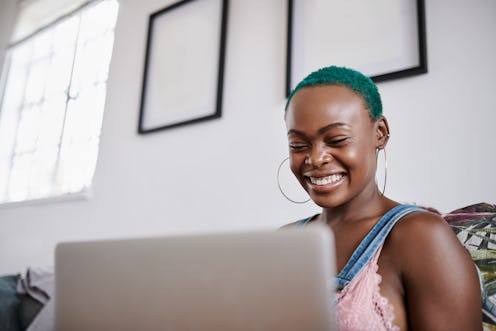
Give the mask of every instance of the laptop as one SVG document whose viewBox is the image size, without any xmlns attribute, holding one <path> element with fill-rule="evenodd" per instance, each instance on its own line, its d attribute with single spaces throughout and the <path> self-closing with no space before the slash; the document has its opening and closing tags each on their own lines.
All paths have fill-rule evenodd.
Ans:
<svg viewBox="0 0 496 331">
<path fill-rule="evenodd" d="M 299 229 L 187 235 L 132 239 L 122 239 L 60 243 L 56 246 L 55 259 L 55 331 L 113 331 L 160 330 L 183 331 L 269 331 L 335 330 L 332 308 L 335 264 L 333 235 L 327 227 L 314 225 Z"/>
</svg>

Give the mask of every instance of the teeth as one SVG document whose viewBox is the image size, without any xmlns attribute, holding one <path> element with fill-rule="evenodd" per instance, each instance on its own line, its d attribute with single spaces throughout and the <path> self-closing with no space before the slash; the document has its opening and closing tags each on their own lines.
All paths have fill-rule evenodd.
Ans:
<svg viewBox="0 0 496 331">
<path fill-rule="evenodd" d="M 330 176 L 318 178 L 310 177 L 310 180 L 312 184 L 317 185 L 325 185 L 336 182 L 343 178 L 343 175 L 339 175 L 335 174 Z"/>
</svg>

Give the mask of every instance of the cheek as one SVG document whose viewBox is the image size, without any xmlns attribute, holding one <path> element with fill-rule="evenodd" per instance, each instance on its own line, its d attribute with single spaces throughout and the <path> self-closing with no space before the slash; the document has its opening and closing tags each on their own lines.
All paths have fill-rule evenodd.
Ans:
<svg viewBox="0 0 496 331">
<path fill-rule="evenodd" d="M 357 171 L 364 174 L 364 175 L 369 173 L 375 173 L 375 152 L 371 151 L 372 150 L 368 148 L 359 149 L 349 150 L 346 156 L 346 162 L 351 170 Z"/>
<path fill-rule="evenodd" d="M 375 152 L 371 152 L 370 150 L 365 150 L 361 153 L 356 155 L 355 160 L 356 160 L 355 165 L 356 169 L 362 173 L 365 177 L 375 177 L 376 159 Z"/>
<path fill-rule="evenodd" d="M 289 164 L 291 170 L 294 175 L 297 176 L 299 175 L 299 170 L 301 166 L 303 161 L 303 157 L 295 155 L 291 155 L 290 157 Z"/>
<path fill-rule="evenodd" d="M 359 169 L 364 166 L 367 160 L 367 151 L 363 149 L 355 147 L 347 148 L 344 152 L 339 154 L 339 155 L 336 154 L 335 158 L 339 158 L 343 163 L 347 165 L 352 169 Z"/>
<path fill-rule="evenodd" d="M 298 161 L 296 161 L 294 156 L 290 156 L 289 165 L 291 170 L 293 174 L 296 174 L 297 166 L 296 167 L 297 162 Z"/>
</svg>

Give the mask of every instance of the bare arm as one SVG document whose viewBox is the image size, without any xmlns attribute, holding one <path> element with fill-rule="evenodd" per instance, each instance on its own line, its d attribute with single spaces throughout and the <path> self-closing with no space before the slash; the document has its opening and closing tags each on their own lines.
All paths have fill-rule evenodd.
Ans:
<svg viewBox="0 0 496 331">
<path fill-rule="evenodd" d="M 481 298 L 480 287 L 476 268 L 469 254 L 461 244 L 447 223 L 439 216 L 429 213 L 422 212 L 413 214 L 404 222 L 400 222 L 395 240 L 395 260 L 399 267 L 405 293 L 409 330 L 427 330 L 438 331 L 445 330 L 454 331 L 458 330 L 463 331 L 482 330 Z"/>
</svg>

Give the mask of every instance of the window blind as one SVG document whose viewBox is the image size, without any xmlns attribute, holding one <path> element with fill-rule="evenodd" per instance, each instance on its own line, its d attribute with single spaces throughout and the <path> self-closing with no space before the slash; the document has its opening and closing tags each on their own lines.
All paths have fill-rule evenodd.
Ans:
<svg viewBox="0 0 496 331">
<path fill-rule="evenodd" d="M 11 46 L 27 38 L 38 31 L 43 29 L 60 19 L 87 5 L 96 0 L 21 0 L 19 4 L 16 23 L 10 42 Z"/>
</svg>

